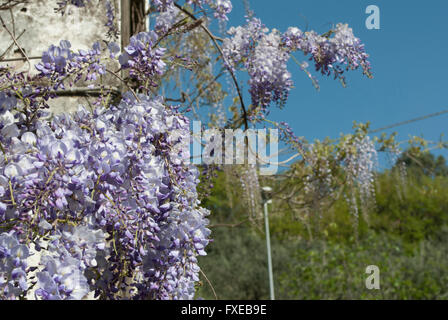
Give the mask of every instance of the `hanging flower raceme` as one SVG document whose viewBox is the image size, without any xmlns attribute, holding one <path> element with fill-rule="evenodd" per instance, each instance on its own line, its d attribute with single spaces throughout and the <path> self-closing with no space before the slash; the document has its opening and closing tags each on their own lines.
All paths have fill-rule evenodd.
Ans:
<svg viewBox="0 0 448 320">
<path fill-rule="evenodd" d="M 358 237 L 359 218 L 358 195 L 360 199 L 363 215 L 366 220 L 368 211 L 370 205 L 374 204 L 375 189 L 374 182 L 375 169 L 377 168 L 378 158 L 374 143 L 369 136 L 356 136 L 353 142 L 346 151 L 345 164 L 346 172 L 348 180 L 348 184 L 351 188 L 348 195 L 345 196 L 347 202 L 354 220 L 355 237 Z"/>
<path fill-rule="evenodd" d="M 231 12 L 233 8 L 232 4 L 230 0 L 216 0 L 214 5 L 215 9 L 214 16 L 219 19 L 222 20 L 228 20 L 228 19 L 227 15 Z"/>
<path fill-rule="evenodd" d="M 6 299 L 11 300 L 18 299 L 28 288 L 26 276 L 27 264 L 26 260 L 29 254 L 28 248 L 17 240 L 17 237 L 12 233 L 4 233 L 0 234 L 0 299 Z"/>
<path fill-rule="evenodd" d="M 180 15 L 180 10 L 176 7 L 173 5 L 171 5 L 164 10 L 160 12 L 158 16 L 156 18 L 156 22 L 154 28 L 158 35 L 163 35 L 167 33 L 177 22 L 181 20 Z"/>
<path fill-rule="evenodd" d="M 118 39 L 119 31 L 116 23 L 115 22 L 115 9 L 110 0 L 107 0 L 105 5 L 106 7 L 106 13 L 107 21 L 105 25 L 108 29 L 107 36 L 110 38 Z"/>
<path fill-rule="evenodd" d="M 255 17 L 247 21 L 247 25 L 244 27 L 231 28 L 227 33 L 232 37 L 224 40 L 223 47 L 223 51 L 226 65 L 233 70 L 241 63 L 246 68 L 250 76 L 249 84 L 252 101 L 252 106 L 260 106 L 263 111 L 267 111 L 266 107 L 272 102 L 276 102 L 282 104 L 286 99 L 289 91 L 292 86 L 291 74 L 287 71 L 287 63 L 289 59 L 289 54 L 281 45 L 281 35 L 275 30 L 269 33 L 267 29 L 262 25 L 260 20 Z"/>
<path fill-rule="evenodd" d="M 243 199 L 248 209 L 248 214 L 249 218 L 252 222 L 256 222 L 259 218 L 260 213 L 262 210 L 261 187 L 260 187 L 258 174 L 256 166 L 249 164 L 242 169 L 240 173 L 240 179 L 241 187 L 243 191 Z"/>
<path fill-rule="evenodd" d="M 221 20 L 228 20 L 227 14 L 231 12 L 233 8 L 231 0 L 186 0 L 185 3 L 194 7 L 194 9 L 199 8 L 204 9 L 204 6 L 208 5 L 214 12 L 214 17 Z M 171 13 L 174 6 L 174 0 L 152 0 L 153 4 L 157 7 L 158 11 L 162 12 L 171 11 Z"/>
<path fill-rule="evenodd" d="M 62 0 L 57 2 L 58 7 L 56 8 L 55 9 L 55 10 L 60 12 L 63 14 L 64 14 L 67 8 L 67 6 L 72 5 L 78 7 L 85 7 L 88 2 L 89 4 L 90 0 Z"/>
<path fill-rule="evenodd" d="M 158 10 L 162 12 L 166 11 L 167 9 L 173 6 L 174 0 L 152 0 L 153 4 L 157 7 Z"/>
<path fill-rule="evenodd" d="M 286 101 L 289 91 L 293 84 L 291 79 L 291 75 L 287 69 L 287 63 L 289 59 L 289 54 L 280 48 L 281 36 L 275 30 L 269 34 L 262 37 L 255 49 L 253 54 L 247 62 L 247 67 L 250 78 L 249 82 L 250 88 L 250 92 L 253 106 L 260 106 L 264 108 L 269 105 L 272 101 L 282 104 Z"/>
<path fill-rule="evenodd" d="M 374 193 L 374 175 L 378 160 L 377 152 L 373 142 L 368 135 L 363 137 L 355 137 L 354 146 L 354 152 L 348 152 L 348 155 L 345 161 L 348 175 L 350 180 L 358 186 L 362 197 L 366 202 Z"/>
<path fill-rule="evenodd" d="M 156 97 L 154 88 L 164 79 L 170 82 L 173 68 L 193 69 L 191 86 L 198 80 L 196 103 L 216 105 L 226 98 L 215 73 L 216 52 L 221 52 L 218 38 L 204 32 L 200 25 L 205 26 L 213 16 L 223 22 L 232 9 L 231 0 L 152 0 L 151 14 L 156 11 L 155 30 L 134 35 L 123 50 L 114 42 L 107 42 L 107 49 L 102 49 L 99 41 L 87 50 L 72 51 L 70 42 L 65 40 L 45 51 L 36 67 L 38 74 L 13 73 L 12 69 L 0 67 L 0 240 L 0 299 L 79 299 L 90 298 L 113 299 L 193 299 L 199 275 L 198 257 L 205 255 L 210 235 L 207 217 L 209 211 L 201 207 L 197 191 L 199 172 L 190 162 L 190 143 L 189 120 L 180 111 L 180 107 L 166 106 L 164 97 Z M 363 46 L 346 25 L 338 25 L 335 30 L 321 36 L 291 27 L 285 34 L 265 28 L 259 19 L 251 18 L 244 27 L 229 28 L 229 38 L 222 41 L 222 60 L 234 81 L 237 70 L 244 69 L 248 72 L 252 106 L 246 110 L 250 120 L 259 120 L 267 114 L 270 103 L 284 104 L 293 85 L 287 66 L 291 53 L 299 50 L 310 56 L 319 72 L 342 78 L 343 64 L 348 69 L 364 68 L 366 74 L 371 74 Z M 49 116 L 44 112 L 48 99 L 67 94 L 66 86 L 82 80 L 91 83 L 102 78 L 107 71 L 122 81 L 126 87 L 139 89 L 120 95 L 110 104 L 109 94 L 118 90 L 98 82 L 100 96 L 91 112 L 81 105 L 76 112 Z M 369 193 L 371 176 L 361 170 L 372 171 L 369 164 L 372 153 L 369 141 L 361 140 L 355 148 L 357 157 L 347 160 L 347 166 L 364 194 Z M 241 179 L 253 221 L 259 218 L 261 200 L 259 180 L 256 165 L 248 165 Z M 116 36 L 115 17 L 112 1 L 105 1 L 105 21 L 110 36 Z M 174 34 L 181 35 L 178 50 L 174 53 L 160 47 L 161 41 Z M 86 7 L 90 0 L 60 0 L 57 10 L 63 13 L 71 6 Z M 288 125 L 281 122 L 282 137 L 301 149 L 301 139 L 295 137 Z M 316 175 L 328 186 L 333 180 L 324 180 L 331 164 L 318 162 L 316 152 Z M 122 77 L 106 68 L 105 61 L 117 58 L 126 76 Z M 196 20 L 190 16 L 197 12 L 205 14 Z M 88 97 L 92 88 L 90 84 L 85 90 Z"/>
<path fill-rule="evenodd" d="M 65 226 L 51 235 L 45 250 L 41 248 L 41 256 L 39 264 L 43 269 L 37 273 L 37 288 L 34 292 L 36 298 L 40 299 L 49 300 L 74 299 L 79 300 L 87 296 L 91 290 L 89 284 L 88 280 L 84 273 L 87 268 L 97 266 L 97 250 L 105 250 L 105 235 L 101 229 L 93 230 L 86 226 L 81 226 L 73 227 Z M 42 230 L 51 230 L 51 225 L 45 221 L 41 221 L 40 226 Z"/>
<path fill-rule="evenodd" d="M 65 88 L 64 81 L 69 79 L 69 77 L 73 77 L 72 82 L 78 82 L 85 74 L 85 81 L 94 81 L 101 75 L 105 74 L 106 70 L 105 65 L 101 63 L 100 57 L 101 53 L 101 47 L 98 41 L 90 50 L 81 50 L 77 53 L 73 53 L 70 49 L 72 44 L 66 40 L 61 40 L 59 46 L 51 45 L 49 49 L 42 54 L 42 61 L 35 66 L 38 71 L 41 78 L 47 78 L 54 84 L 53 89 Z"/>
<path fill-rule="evenodd" d="M 371 77 L 370 64 L 362 43 L 353 34 L 352 29 L 345 24 L 338 24 L 335 29 L 322 36 L 313 31 L 303 32 L 295 27 L 290 27 L 285 33 L 281 34 L 275 30 L 270 31 L 261 24 L 260 20 L 256 18 L 250 18 L 244 27 L 230 28 L 228 32 L 230 37 L 224 40 L 222 48 L 226 67 L 235 72 L 241 64 L 248 72 L 250 77 L 249 81 L 252 106 L 261 108 L 262 113 L 257 115 L 263 117 L 268 113 L 267 107 L 273 102 L 283 106 L 293 85 L 287 65 L 291 54 L 296 51 L 302 51 L 305 55 L 309 55 L 315 66 L 316 71 L 328 76 L 332 74 L 345 83 L 343 73 L 347 70 L 353 70 L 362 67 L 366 75 Z M 317 86 L 317 80 L 306 70 L 307 64 L 303 62 L 300 66 L 312 80 L 314 85 Z"/>
<path fill-rule="evenodd" d="M 198 279 L 197 255 L 204 255 L 210 232 L 206 227 L 208 211 L 199 207 L 197 196 L 198 170 L 189 163 L 189 120 L 163 104 L 161 98 L 152 99 L 141 95 L 138 100 L 127 94 L 118 106 L 98 109 L 91 113 L 82 108 L 71 116 L 64 114 L 55 116 L 50 123 L 42 119 L 36 121 L 33 132 L 15 126 L 17 120 L 7 111 L 2 111 L 2 128 L 10 127 L 2 138 L 5 153 L 1 160 L 0 183 L 0 225 L 10 231 L 1 235 L 0 239 L 14 237 L 5 244 L 0 243 L 0 259 L 9 259 L 2 263 L 0 288 L 4 298 L 16 298 L 30 295 L 40 299 L 81 299 L 88 294 L 111 298 L 191 299 L 194 295 L 194 284 Z M 15 247 L 29 250 L 40 257 L 32 270 L 15 258 Z M 34 268 L 38 269 L 35 281 L 30 277 Z M 34 289 L 30 292 L 26 284 Z"/>
<path fill-rule="evenodd" d="M 119 61 L 123 69 L 130 69 L 130 77 L 145 84 L 143 87 L 147 89 L 151 86 L 156 86 L 155 77 L 163 74 L 165 70 L 166 65 L 162 58 L 166 51 L 165 48 L 153 48 L 153 46 L 157 44 L 158 36 L 154 31 L 150 32 L 142 32 L 135 36 L 131 37 L 129 45 L 125 48 L 125 52 L 119 57 Z"/>
<path fill-rule="evenodd" d="M 319 35 L 315 31 L 303 32 L 299 29 L 295 27 L 290 27 L 283 35 L 283 41 L 284 45 L 290 52 L 301 51 L 306 55 L 310 55 L 315 65 L 316 71 L 328 76 L 332 74 L 337 78 L 343 79 L 342 73 L 346 70 L 354 70 L 362 67 L 365 75 L 371 77 L 370 64 L 368 60 L 369 55 L 365 51 L 364 46 L 359 39 L 355 37 L 351 28 L 346 24 L 337 24 L 336 28 L 323 35 Z"/>
</svg>

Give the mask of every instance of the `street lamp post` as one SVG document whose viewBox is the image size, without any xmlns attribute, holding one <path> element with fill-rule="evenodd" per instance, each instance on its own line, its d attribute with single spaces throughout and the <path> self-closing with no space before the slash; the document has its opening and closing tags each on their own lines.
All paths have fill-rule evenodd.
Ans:
<svg viewBox="0 0 448 320">
<path fill-rule="evenodd" d="M 264 211 L 264 215 L 266 235 L 267 254 L 268 262 L 269 285 L 270 289 L 270 299 L 275 301 L 274 290 L 273 272 L 272 265 L 271 249 L 270 238 L 269 224 L 268 215 L 268 204 L 272 203 L 272 199 L 269 199 L 269 195 L 272 190 L 270 187 L 263 187 L 262 190 Z"/>
</svg>

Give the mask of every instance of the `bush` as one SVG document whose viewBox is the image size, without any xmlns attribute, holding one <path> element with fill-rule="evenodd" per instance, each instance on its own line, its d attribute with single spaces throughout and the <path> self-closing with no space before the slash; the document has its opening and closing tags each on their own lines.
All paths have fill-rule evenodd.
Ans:
<svg viewBox="0 0 448 320">
<path fill-rule="evenodd" d="M 318 241 L 311 243 L 301 242 L 289 262 L 289 268 L 279 277 L 281 282 L 277 285 L 279 292 L 279 296 L 285 299 L 444 299 L 448 298 L 448 272 L 446 268 L 448 264 L 448 248 L 441 242 L 421 241 L 411 253 L 406 253 L 402 240 L 383 234 L 371 233 L 357 245 L 343 245 L 332 242 Z M 368 290 L 365 285 L 365 281 L 368 276 L 365 272 L 367 265 L 377 265 L 380 270 L 380 290 Z"/>
</svg>

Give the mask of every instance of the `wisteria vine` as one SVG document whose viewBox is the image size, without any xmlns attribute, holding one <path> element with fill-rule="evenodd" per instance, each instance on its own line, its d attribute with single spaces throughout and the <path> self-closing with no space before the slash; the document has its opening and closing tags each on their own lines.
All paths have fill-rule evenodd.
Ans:
<svg viewBox="0 0 448 320">
<path fill-rule="evenodd" d="M 206 26 L 211 17 L 198 20 L 191 9 L 212 13 L 213 18 L 225 22 L 233 8 L 230 0 L 185 0 L 182 6 L 174 0 L 151 0 L 157 14 L 154 30 L 139 33 L 131 37 L 128 45 L 122 49 L 116 42 L 96 42 L 87 50 L 74 51 L 67 39 L 50 46 L 36 65 L 36 76 L 1 66 L 0 74 L 0 299 L 193 299 L 200 272 L 198 257 L 206 254 L 205 249 L 210 240 L 207 218 L 209 211 L 201 207 L 197 189 L 199 182 L 199 171 L 190 161 L 189 119 L 178 106 L 168 105 L 166 97 L 160 96 L 157 91 L 161 80 L 168 70 L 178 66 L 190 70 L 188 64 L 195 65 L 188 52 L 171 53 L 163 44 L 172 35 L 187 33 L 200 25 L 216 49 L 216 59 L 231 76 L 239 94 L 245 120 L 254 123 L 268 115 L 270 103 L 285 104 L 293 82 L 287 67 L 289 59 L 295 51 L 301 51 L 313 61 L 317 72 L 342 79 L 344 70 L 363 68 L 365 74 L 370 76 L 370 66 L 363 45 L 347 25 L 339 24 L 325 36 L 291 27 L 285 32 L 267 29 L 257 17 L 249 18 L 245 26 L 230 27 L 224 40 L 213 36 Z M 100 101 L 91 110 L 81 105 L 76 112 L 50 115 L 48 101 L 57 98 L 62 91 L 84 82 L 90 87 L 101 83 Z M 261 202 L 256 166 L 249 166 L 242 178 L 254 217 Z M 108 73 L 119 80 L 127 89 L 114 104 L 103 98 L 111 92 L 99 81 Z M 118 38 L 115 7 L 107 0 L 104 8 L 109 41 Z M 243 69 L 248 72 L 251 109 L 246 111 L 235 73 Z M 90 0 L 60 0 L 55 10 L 64 15 L 70 6 L 83 8 L 93 4 Z M 125 79 L 105 66 L 112 61 L 128 75 Z M 286 124 L 281 124 L 297 145 L 300 141 Z M 372 177 L 358 174 L 356 179 L 364 181 Z"/>
</svg>

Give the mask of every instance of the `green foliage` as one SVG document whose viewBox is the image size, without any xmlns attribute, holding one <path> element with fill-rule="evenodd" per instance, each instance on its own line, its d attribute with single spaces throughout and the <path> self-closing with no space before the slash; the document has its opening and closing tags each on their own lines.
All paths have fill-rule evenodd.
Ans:
<svg viewBox="0 0 448 320">
<path fill-rule="evenodd" d="M 440 155 L 436 158 L 432 153 L 427 152 L 414 155 L 408 150 L 401 155 L 397 161 L 397 164 L 403 164 L 407 167 L 407 172 L 414 176 L 422 176 L 424 175 L 430 177 L 444 176 L 448 176 L 448 167 L 446 161 L 444 157 Z"/>
<path fill-rule="evenodd" d="M 284 299 L 448 299 L 448 273 L 446 269 L 448 262 L 448 248 L 443 243 L 422 241 L 412 252 L 407 253 L 401 240 L 383 233 L 371 233 L 356 245 L 342 244 L 332 241 L 299 242 L 293 256 L 290 260 L 288 269 L 280 275 L 280 280 L 277 284 L 278 296 Z M 380 290 L 370 290 L 366 288 L 365 281 L 368 276 L 364 271 L 368 265 L 377 265 L 380 270 Z"/>
<path fill-rule="evenodd" d="M 448 224 L 448 181 L 448 177 L 437 177 L 433 178 L 426 176 L 416 177 L 412 175 L 408 175 L 405 179 L 404 184 L 392 174 L 386 173 L 379 177 L 379 189 L 377 193 L 377 208 L 372 218 L 375 229 L 386 231 L 390 233 L 398 235 L 412 244 L 414 242 L 437 236 L 442 227 Z"/>
<path fill-rule="evenodd" d="M 444 242 L 423 241 L 416 245 L 412 251 L 408 252 L 400 238 L 381 233 L 372 232 L 357 244 L 349 244 L 320 240 L 310 242 L 303 239 L 294 241 L 278 240 L 274 235 L 272 243 L 273 264 L 276 298 L 283 299 L 448 299 L 448 293 L 448 248 L 444 243 L 448 238 L 448 230 L 444 230 Z M 200 259 L 200 264 L 204 272 L 213 285 L 219 299 L 269 299 L 265 238 L 245 227 L 237 229 L 217 229 L 214 234 L 216 241 L 209 247 L 209 255 Z M 368 290 L 365 285 L 366 274 L 365 270 L 368 265 L 377 265 L 380 269 L 380 290 Z M 202 278 L 202 286 L 198 292 L 198 296 L 208 299 L 215 299 L 208 283 Z"/>
<path fill-rule="evenodd" d="M 275 200 L 270 210 L 270 221 L 276 298 L 281 299 L 448 299 L 448 196 L 448 170 L 444 159 L 427 153 L 416 154 L 410 150 L 401 157 L 393 168 L 377 174 L 375 203 L 369 208 L 360 208 L 359 238 L 355 237 L 353 218 L 346 200 L 341 196 L 328 207 L 305 207 L 301 210 L 289 206 L 283 201 Z M 241 199 L 238 184 L 229 174 L 221 172 L 214 183 L 215 187 L 210 197 L 205 201 L 205 205 L 212 210 L 211 224 L 219 227 L 212 228 L 214 241 L 209 247 L 208 256 L 200 258 L 200 264 L 220 299 L 269 299 L 265 236 L 261 228 L 246 223 L 240 224 L 247 215 L 247 209 Z M 368 290 L 364 284 L 368 275 L 364 271 L 368 265 L 376 265 L 380 268 L 381 290 Z M 205 278 L 198 295 L 210 300 L 215 298 Z M 275 187 L 278 182 L 274 181 L 271 186 Z M 227 229 L 226 224 L 235 226 Z M 292 186 L 288 185 L 286 190 L 290 190 Z"/>
<path fill-rule="evenodd" d="M 269 299 L 269 290 L 268 283 L 266 242 L 262 234 L 258 234 L 248 227 L 241 227 L 239 228 L 216 228 L 214 231 L 214 237 L 215 241 L 208 247 L 208 256 L 199 259 L 199 263 L 203 271 L 212 284 L 219 299 L 231 299 L 246 300 Z M 280 281 L 280 271 L 286 272 L 289 255 L 295 247 L 282 245 L 273 242 L 272 252 L 273 256 L 273 268 L 276 272 L 276 282 Z M 202 286 L 198 292 L 197 296 L 207 299 L 214 299 L 214 295 L 207 281 L 203 277 L 202 282 Z"/>
<path fill-rule="evenodd" d="M 394 167 L 381 173 L 377 173 L 375 185 L 376 192 L 375 201 L 369 208 L 360 207 L 360 223 L 358 230 L 361 237 L 369 230 L 382 232 L 402 238 L 411 246 L 416 242 L 426 239 L 437 237 L 441 229 L 448 224 L 448 168 L 443 157 L 435 158 L 431 153 L 423 153 L 418 156 L 405 152 L 408 156 L 401 156 Z M 311 213 L 309 208 L 294 211 L 283 202 L 279 201 L 274 204 L 276 211 L 271 221 L 272 231 L 282 239 L 295 238 L 299 236 L 309 240 L 317 239 L 334 240 L 349 243 L 353 241 L 354 226 L 347 201 L 344 197 L 340 197 L 323 210 L 315 209 Z"/>
</svg>

